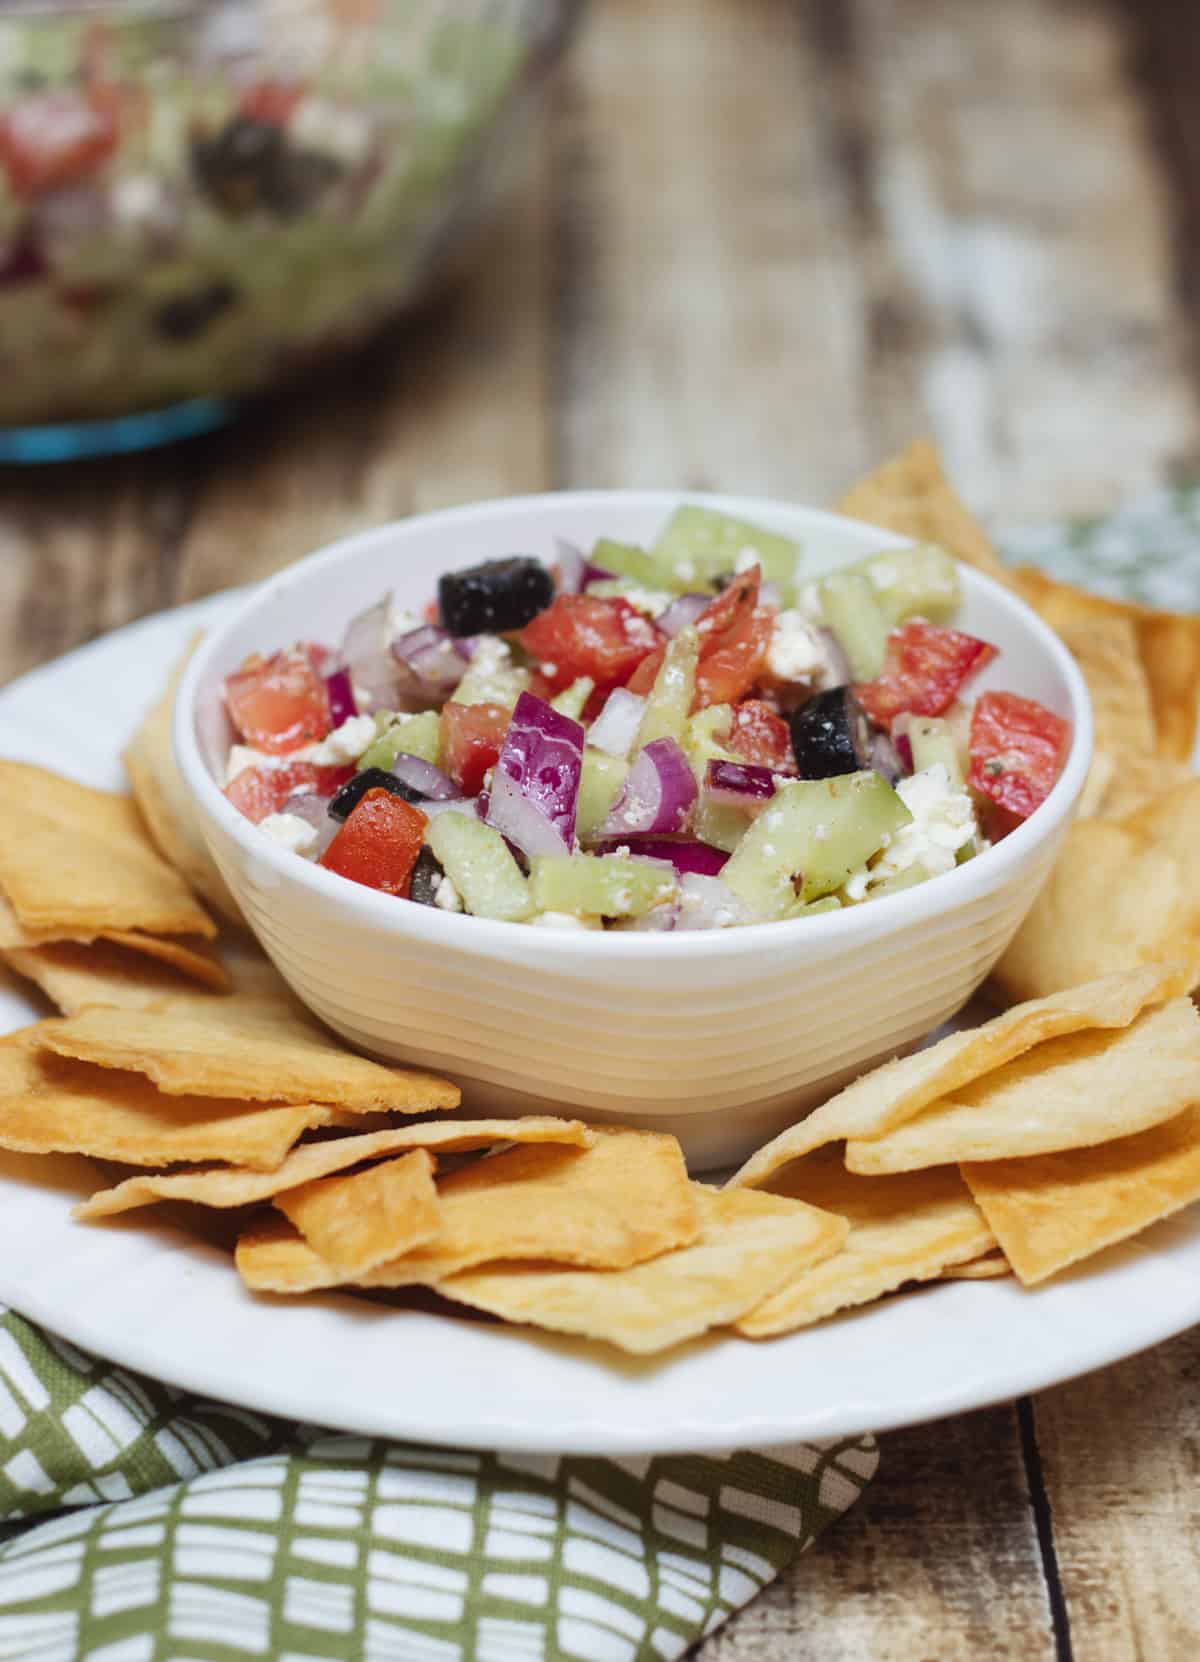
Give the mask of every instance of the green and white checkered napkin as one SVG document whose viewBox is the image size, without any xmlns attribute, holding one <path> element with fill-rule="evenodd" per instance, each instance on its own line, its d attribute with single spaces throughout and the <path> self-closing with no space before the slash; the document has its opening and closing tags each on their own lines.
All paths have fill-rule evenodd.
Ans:
<svg viewBox="0 0 1200 1662">
<path fill-rule="evenodd" d="M 870 1482 L 879 1456 L 870 1437 L 710 1457 L 642 1457 L 617 1460 L 486 1454 L 383 1443 L 274 1422 L 240 1409 L 194 1399 L 79 1352 L 10 1313 L 0 1315 L 0 1662 L 335 1662 L 641 1662 L 673 1658 L 716 1627 L 797 1558 Z M 1040 563 L 1062 578 L 1169 608 L 1200 604 L 1200 489 L 1154 492 L 1104 522 L 1023 530 L 1004 539 L 1007 557 Z"/>
<path fill-rule="evenodd" d="M 871 1437 L 711 1457 L 566 1458 L 490 1454 L 384 1443 L 273 1422 L 253 1413 L 192 1398 L 83 1354 L 10 1312 L 0 1317 L 0 1519 L 0 1658 L 23 1662 L 327 1662 L 558 1662 L 566 1657 L 624 1662 L 676 1657 L 761 1590 L 856 1499 L 873 1474 L 879 1457 Z"/>
</svg>

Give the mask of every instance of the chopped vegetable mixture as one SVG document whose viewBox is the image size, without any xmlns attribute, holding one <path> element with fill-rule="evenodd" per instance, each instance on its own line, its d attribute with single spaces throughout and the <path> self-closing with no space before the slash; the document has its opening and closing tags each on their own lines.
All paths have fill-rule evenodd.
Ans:
<svg viewBox="0 0 1200 1662">
<path fill-rule="evenodd" d="M 588 553 L 560 542 L 555 569 L 528 555 L 512 554 L 443 576 L 424 619 L 402 612 L 387 595 L 351 621 L 337 650 L 311 641 L 248 660 L 224 685 L 234 733 L 225 794 L 266 836 L 354 881 L 417 904 L 550 928 L 679 931 L 802 918 L 884 897 L 950 872 L 1030 817 L 1051 792 L 1070 747 L 1070 724 L 1031 698 L 990 689 L 971 700 L 974 677 L 998 655 L 994 646 L 954 627 L 960 589 L 955 561 L 937 547 L 891 549 L 821 578 L 806 578 L 800 547 L 779 535 L 695 505 L 678 509 L 649 550 L 603 539 Z"/>
</svg>

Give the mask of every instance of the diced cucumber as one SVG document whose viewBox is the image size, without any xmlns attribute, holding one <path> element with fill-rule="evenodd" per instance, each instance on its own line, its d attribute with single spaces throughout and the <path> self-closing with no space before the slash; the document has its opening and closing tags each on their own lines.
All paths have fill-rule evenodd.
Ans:
<svg viewBox="0 0 1200 1662">
<path fill-rule="evenodd" d="M 912 751 L 914 773 L 939 763 L 946 767 L 952 788 L 962 790 L 965 786 L 955 739 L 948 723 L 942 718 L 909 715 L 906 726 L 901 730 L 907 733 Z"/>
<path fill-rule="evenodd" d="M 734 569 L 741 553 L 750 548 L 761 560 L 764 579 L 775 581 L 783 590 L 786 602 L 792 597 L 800 548 L 790 539 L 722 513 L 695 505 L 684 505 L 677 509 L 660 533 L 652 551 L 664 583 L 680 590 L 701 588 Z"/>
<path fill-rule="evenodd" d="M 594 545 L 590 558 L 592 564 L 613 573 L 615 577 L 628 580 L 636 585 L 653 589 L 663 587 L 663 574 L 657 562 L 650 554 L 640 547 L 602 538 Z M 588 592 L 596 592 L 596 585 L 591 585 Z"/>
<path fill-rule="evenodd" d="M 893 627 L 908 618 L 919 615 L 935 623 L 946 623 L 955 616 L 961 600 L 961 588 L 957 564 L 949 554 L 935 545 L 921 545 L 884 551 L 858 562 L 849 569 L 870 579 L 889 626 Z"/>
<path fill-rule="evenodd" d="M 596 581 L 588 586 L 587 594 L 599 598 L 624 598 L 644 615 L 652 619 L 657 618 L 672 602 L 675 597 L 673 593 L 664 589 L 656 583 L 654 587 L 647 587 L 631 579 L 623 578 Z"/>
<path fill-rule="evenodd" d="M 615 803 L 629 770 L 629 764 L 626 760 L 590 747 L 585 746 L 576 816 L 576 834 L 581 842 L 587 842 L 593 837 Z"/>
<path fill-rule="evenodd" d="M 700 646 L 699 635 L 695 627 L 685 627 L 668 643 L 662 664 L 649 694 L 633 746 L 635 754 L 656 739 L 671 738 L 678 743 L 683 739 L 694 697 Z"/>
<path fill-rule="evenodd" d="M 852 678 L 856 681 L 870 681 L 879 675 L 883 667 L 886 651 L 888 627 L 870 579 L 863 572 L 844 571 L 833 573 L 821 581 L 819 592 L 823 614 L 848 662 Z"/>
<path fill-rule="evenodd" d="M 917 861 L 871 886 L 869 898 L 874 899 L 883 896 L 904 891 L 928 881 L 933 874 L 919 861 Z"/>
<path fill-rule="evenodd" d="M 418 757 L 432 764 L 437 764 L 439 752 L 439 713 L 434 710 L 408 716 L 390 718 L 390 722 L 363 754 L 358 764 L 360 770 L 373 767 L 390 770 L 400 752 Z"/>
<path fill-rule="evenodd" d="M 913 817 L 895 791 L 875 772 L 862 772 L 818 781 L 794 781 L 781 786 L 769 806 L 752 823 L 721 873 L 724 881 L 764 919 L 784 917 L 797 899 L 808 902 L 835 891 Z"/>
<path fill-rule="evenodd" d="M 595 683 L 590 677 L 581 677 L 551 699 L 551 706 L 556 711 L 578 721 L 589 698 L 594 689 Z"/>
<path fill-rule="evenodd" d="M 842 901 L 835 895 L 827 895 L 809 902 L 797 901 L 783 916 L 788 919 L 818 915 L 842 909 Z"/>
<path fill-rule="evenodd" d="M 466 910 L 476 916 L 520 922 L 534 911 L 528 884 L 500 833 L 477 818 L 473 813 L 451 811 L 439 815 L 429 822 L 424 838 L 462 898 Z"/>
<path fill-rule="evenodd" d="M 714 760 L 735 761 L 739 758 L 720 741 L 730 733 L 733 716 L 732 705 L 723 704 L 709 706 L 693 715 L 687 725 L 684 748 L 701 792 L 693 813 L 692 835 L 702 841 L 731 853 L 740 842 L 748 826 L 747 814 L 736 807 L 709 801 L 704 792 L 708 761 Z"/>
<path fill-rule="evenodd" d="M 580 854 L 572 856 L 535 856 L 531 862 L 530 890 L 537 910 L 609 917 L 638 916 L 675 897 L 679 882 L 669 863 L 621 856 Z"/>
</svg>

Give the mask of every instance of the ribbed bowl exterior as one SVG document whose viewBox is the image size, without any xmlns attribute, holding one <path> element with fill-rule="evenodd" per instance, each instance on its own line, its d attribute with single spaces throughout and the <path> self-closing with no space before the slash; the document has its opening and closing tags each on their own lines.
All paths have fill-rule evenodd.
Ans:
<svg viewBox="0 0 1200 1662">
<path fill-rule="evenodd" d="M 556 968 L 551 983 L 538 955 L 441 948 L 436 953 L 357 923 L 350 941 L 338 903 L 292 893 L 281 907 L 277 884 L 253 877 L 231 841 L 218 831 L 212 841 L 219 865 L 259 939 L 297 995 L 325 1022 L 359 1050 L 448 1073 L 462 1084 L 466 1106 L 497 1113 L 567 1109 L 675 1134 L 697 1170 L 738 1161 L 863 1067 L 903 1049 L 955 1014 L 988 974 L 1048 872 L 1059 841 L 1044 845 L 1018 876 L 914 930 L 906 917 L 868 943 L 812 945 L 798 928 L 763 953 L 714 965 L 699 953 L 675 961 L 668 981 L 659 963 L 606 974 L 602 956 Z"/>
<path fill-rule="evenodd" d="M 220 693 L 223 678 L 250 650 L 271 649 L 318 630 L 327 637 L 388 587 L 404 605 L 422 605 L 439 573 L 508 547 L 552 554 L 555 533 L 587 544 L 600 533 L 647 541 L 677 500 L 663 493 L 608 492 L 520 499 L 439 513 L 362 535 L 295 566 L 262 588 L 201 647 L 182 681 L 175 727 L 176 753 L 208 844 L 257 937 L 302 1001 L 352 1045 L 377 1056 L 443 1071 L 462 1084 L 467 1108 L 507 1114 L 564 1110 L 672 1132 L 697 1170 L 735 1162 L 866 1067 L 913 1044 L 959 1010 L 987 975 L 1030 907 L 1067 830 L 1091 757 L 1091 723 L 1085 688 L 1065 649 L 1018 599 L 977 574 L 964 570 L 962 626 L 998 643 L 1001 656 L 978 680 L 1040 698 L 1074 720 L 1076 744 L 1051 801 L 997 849 L 926 885 L 845 912 L 794 922 L 688 935 L 576 935 L 455 916 L 400 903 L 322 872 L 271 844 L 226 802 L 212 781 L 229 738 Z M 897 542 L 879 531 L 807 510 L 743 499 L 691 498 L 810 540 L 833 564 Z"/>
</svg>

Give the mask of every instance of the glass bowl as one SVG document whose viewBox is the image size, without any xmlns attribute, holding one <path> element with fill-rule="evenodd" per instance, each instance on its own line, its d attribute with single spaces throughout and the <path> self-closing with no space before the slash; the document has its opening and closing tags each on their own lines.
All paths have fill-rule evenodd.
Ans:
<svg viewBox="0 0 1200 1662">
<path fill-rule="evenodd" d="M 422 295 L 487 205 L 518 114 L 566 39 L 583 0 L 36 0 L 8 0 L 0 9 L 0 460 L 40 460 L 154 442 L 214 425 L 233 401 L 356 342 Z"/>
</svg>

